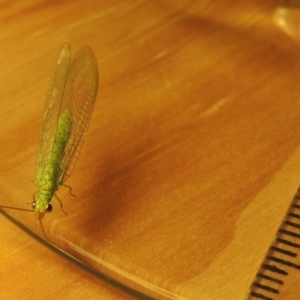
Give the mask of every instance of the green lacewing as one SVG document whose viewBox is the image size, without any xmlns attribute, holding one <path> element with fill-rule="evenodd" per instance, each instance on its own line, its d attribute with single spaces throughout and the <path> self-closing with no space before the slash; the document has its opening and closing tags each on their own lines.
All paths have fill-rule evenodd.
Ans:
<svg viewBox="0 0 300 300">
<path fill-rule="evenodd" d="M 36 169 L 36 178 L 35 183 L 38 189 L 32 203 L 32 210 L 20 209 L 35 212 L 40 221 L 45 213 L 52 211 L 52 206 L 50 203 L 55 193 L 71 175 L 79 155 L 83 142 L 83 136 L 87 129 L 94 107 L 97 94 L 99 77 L 97 63 L 94 55 L 92 51 L 89 47 L 83 47 L 75 56 L 71 61 L 70 44 L 65 44 L 60 53 L 49 87 L 43 119 L 38 151 Z M 0 207 L 18 209 L 12 207 L 2 206 Z"/>
</svg>

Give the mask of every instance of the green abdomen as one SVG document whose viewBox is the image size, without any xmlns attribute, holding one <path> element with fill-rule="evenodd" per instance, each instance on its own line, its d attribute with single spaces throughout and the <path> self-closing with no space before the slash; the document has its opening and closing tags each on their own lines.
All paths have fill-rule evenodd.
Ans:
<svg viewBox="0 0 300 300">
<path fill-rule="evenodd" d="M 36 206 L 35 210 L 41 213 L 45 211 L 47 205 L 51 200 L 55 191 L 59 188 L 61 184 L 60 180 L 60 176 L 63 170 L 61 168 L 61 161 L 64 155 L 65 150 L 70 137 L 73 122 L 73 118 L 72 113 L 70 109 L 66 109 L 61 115 L 59 119 L 57 129 L 53 139 L 53 141 L 48 160 L 41 166 L 42 170 L 40 174 L 40 177 L 36 179 L 36 184 L 38 188 L 38 195 L 36 201 Z"/>
</svg>

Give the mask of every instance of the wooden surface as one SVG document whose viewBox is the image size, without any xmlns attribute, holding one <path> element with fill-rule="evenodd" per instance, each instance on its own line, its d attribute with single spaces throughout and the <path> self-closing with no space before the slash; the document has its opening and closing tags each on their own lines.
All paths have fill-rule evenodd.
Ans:
<svg viewBox="0 0 300 300">
<path fill-rule="evenodd" d="M 64 42 L 71 43 L 73 55 L 81 46 L 89 45 L 96 55 L 100 72 L 100 88 L 95 109 L 85 143 L 76 168 L 69 181 L 76 195 L 74 200 L 64 189 L 58 193 L 68 214 L 64 215 L 54 201 L 55 211 L 45 218 L 44 225 L 50 239 L 67 252 L 111 277 L 154 298 L 167 299 L 243 299 L 300 182 L 300 86 L 300 38 L 297 7 L 284 7 L 282 2 L 253 0 L 238 4 L 234 1 L 220 1 L 214 5 L 211 1 L 105 1 L 26 1 L 22 2 L 0 1 L 0 52 L 1 146 L 0 187 L 1 203 L 24 207 L 32 199 L 37 144 L 48 83 L 59 51 Z M 0 215 L 1 299 L 52 299 L 57 296 L 66 299 L 128 299 L 124 295 L 81 270 L 38 243 Z M 14 217 L 38 231 L 38 225 L 33 215 L 23 212 L 10 212 Z M 289 299 L 299 299 L 300 290 Z"/>
</svg>

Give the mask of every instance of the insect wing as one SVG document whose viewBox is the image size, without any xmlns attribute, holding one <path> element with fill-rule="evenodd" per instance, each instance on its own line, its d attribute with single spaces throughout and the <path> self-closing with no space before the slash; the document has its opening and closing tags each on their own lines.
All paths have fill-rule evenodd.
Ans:
<svg viewBox="0 0 300 300">
<path fill-rule="evenodd" d="M 64 92 L 70 65 L 70 49 L 68 44 L 65 44 L 60 54 L 54 71 L 52 77 L 48 91 L 47 96 L 46 104 L 44 113 L 40 138 L 38 150 L 37 161 L 37 171 L 36 169 L 37 178 L 40 178 L 41 172 L 41 167 L 45 161 L 50 157 L 53 140 L 53 137 L 56 131 L 59 115 L 60 115 L 62 99 Z"/>
<path fill-rule="evenodd" d="M 72 172 L 74 168 L 83 143 L 83 134 L 87 129 L 93 110 L 97 93 L 99 76 L 97 63 L 94 55 L 92 51 L 89 47 L 83 47 L 77 54 L 72 61 L 69 70 L 61 107 L 61 111 L 67 108 L 71 109 L 73 117 L 73 122 L 71 134 L 61 161 L 61 174 L 59 180 L 60 183 L 65 182 Z"/>
</svg>

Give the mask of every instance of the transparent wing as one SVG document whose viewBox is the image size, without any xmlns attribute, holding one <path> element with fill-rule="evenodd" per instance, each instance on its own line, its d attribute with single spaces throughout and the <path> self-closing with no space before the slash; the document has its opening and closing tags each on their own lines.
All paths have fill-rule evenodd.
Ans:
<svg viewBox="0 0 300 300">
<path fill-rule="evenodd" d="M 61 109 L 60 109 L 65 88 L 70 65 L 70 51 L 69 44 L 65 44 L 63 48 L 60 53 L 56 66 L 54 70 L 48 91 L 45 109 L 43 117 L 42 127 L 41 131 L 37 157 L 36 174 L 37 178 L 40 178 L 41 167 L 46 160 L 48 159 L 51 152 L 53 137 L 56 131 L 58 120 L 60 113 Z"/>
<path fill-rule="evenodd" d="M 69 140 L 67 144 L 61 160 L 61 174 L 59 180 L 60 183 L 65 182 L 72 172 L 78 158 L 83 142 L 83 134 L 87 129 L 91 116 L 93 110 L 98 88 L 98 81 L 99 79 L 97 62 L 93 53 L 89 47 L 83 47 L 77 54 L 72 61 L 69 70 L 63 96 L 60 112 L 61 113 L 67 108 L 71 109 L 73 116 L 73 125 Z"/>
</svg>

